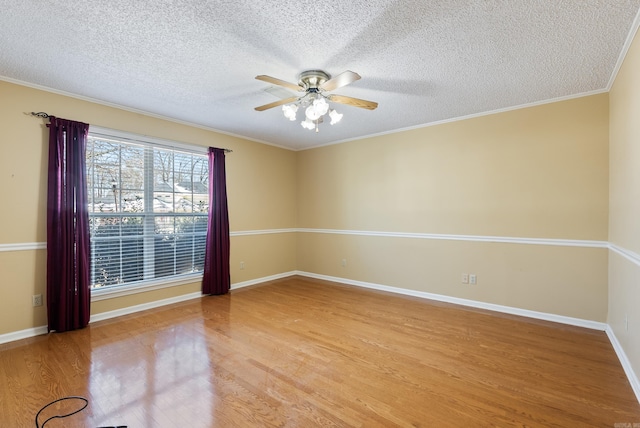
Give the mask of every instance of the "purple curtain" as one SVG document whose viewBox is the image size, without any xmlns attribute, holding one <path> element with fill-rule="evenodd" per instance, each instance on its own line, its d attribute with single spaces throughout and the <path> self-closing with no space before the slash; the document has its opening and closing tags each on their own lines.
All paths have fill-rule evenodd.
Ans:
<svg viewBox="0 0 640 428">
<path fill-rule="evenodd" d="M 82 328 L 88 324 L 90 315 L 90 246 L 85 165 L 86 142 L 89 128 L 88 124 L 57 118 L 50 116 L 49 133 L 47 220 L 47 298 L 48 330 L 60 332 Z"/>
<path fill-rule="evenodd" d="M 224 149 L 209 148 L 209 209 L 206 242 L 202 293 L 213 295 L 226 294 L 230 288 L 230 248 L 229 223 L 226 187 L 225 154 Z"/>
</svg>

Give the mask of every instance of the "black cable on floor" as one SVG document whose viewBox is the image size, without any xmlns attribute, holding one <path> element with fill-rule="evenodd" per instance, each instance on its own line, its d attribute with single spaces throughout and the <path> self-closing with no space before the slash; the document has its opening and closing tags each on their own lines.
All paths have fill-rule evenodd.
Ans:
<svg viewBox="0 0 640 428">
<path fill-rule="evenodd" d="M 49 403 L 43 407 L 39 410 L 35 417 L 35 422 L 36 428 L 44 428 L 46 423 L 53 419 L 60 418 L 65 418 L 73 415 L 85 409 L 88 405 L 88 401 L 86 398 L 78 396 L 68 396 L 53 401 Z M 84 402 L 83 406 L 77 410 L 67 414 L 59 415 L 55 415 L 47 419 L 40 426 L 38 420 L 38 419 L 42 411 L 43 411 L 53 404 L 68 400 L 80 400 Z"/>
</svg>

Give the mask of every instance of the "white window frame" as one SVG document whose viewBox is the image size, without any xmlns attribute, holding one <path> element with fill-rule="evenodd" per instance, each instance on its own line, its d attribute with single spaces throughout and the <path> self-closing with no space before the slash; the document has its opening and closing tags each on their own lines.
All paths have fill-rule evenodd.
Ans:
<svg viewBox="0 0 640 428">
<path fill-rule="evenodd" d="M 98 301 L 160 289 L 179 286 L 201 281 L 203 276 L 202 272 L 191 273 L 140 281 L 133 284 L 109 287 L 91 289 L 91 301 Z M 143 135 L 91 125 L 89 129 L 89 135 L 109 139 L 118 140 L 135 144 L 195 154 L 207 155 L 208 151 L 207 147 L 189 144 Z M 145 199 L 152 200 L 151 189 L 145 188 Z M 145 167 L 145 174 L 151 174 L 150 170 Z M 145 270 L 149 262 L 145 256 Z"/>
</svg>

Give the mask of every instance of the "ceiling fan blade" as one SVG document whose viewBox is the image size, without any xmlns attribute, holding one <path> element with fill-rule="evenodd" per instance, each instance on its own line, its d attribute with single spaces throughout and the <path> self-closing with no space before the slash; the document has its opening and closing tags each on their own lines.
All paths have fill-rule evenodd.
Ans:
<svg viewBox="0 0 640 428">
<path fill-rule="evenodd" d="M 334 90 L 352 83 L 360 79 L 362 77 L 354 72 L 350 71 L 346 71 L 330 79 L 320 86 L 320 89 L 327 91 L 332 91 Z"/>
<path fill-rule="evenodd" d="M 292 90 L 297 92 L 305 90 L 301 86 L 275 78 L 270 76 L 264 75 L 258 75 L 255 79 L 281 86 Z"/>
<path fill-rule="evenodd" d="M 328 96 L 329 100 L 337 103 L 349 105 L 370 110 L 376 109 L 379 103 L 351 97 L 332 94 Z"/>
<path fill-rule="evenodd" d="M 280 100 L 267 104 L 258 107 L 254 107 L 256 111 L 262 111 L 276 107 L 280 105 L 282 105 L 294 102 L 298 100 L 298 97 L 291 97 L 284 99 Z"/>
<path fill-rule="evenodd" d="M 283 99 L 288 98 L 294 96 L 291 91 L 282 87 L 278 86 L 267 86 L 269 87 L 263 89 L 264 92 L 268 93 L 278 99 Z"/>
</svg>

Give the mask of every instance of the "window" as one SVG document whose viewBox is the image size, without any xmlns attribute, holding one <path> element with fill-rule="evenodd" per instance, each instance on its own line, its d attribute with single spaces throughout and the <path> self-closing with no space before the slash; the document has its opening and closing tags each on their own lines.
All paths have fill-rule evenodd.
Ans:
<svg viewBox="0 0 640 428">
<path fill-rule="evenodd" d="M 204 148 L 172 147 L 152 141 L 145 141 L 97 132 L 91 127 L 87 144 L 87 179 L 91 245 L 91 285 L 93 289 L 146 283 L 161 279 L 168 280 L 203 271 L 208 209 L 208 158 Z"/>
</svg>

